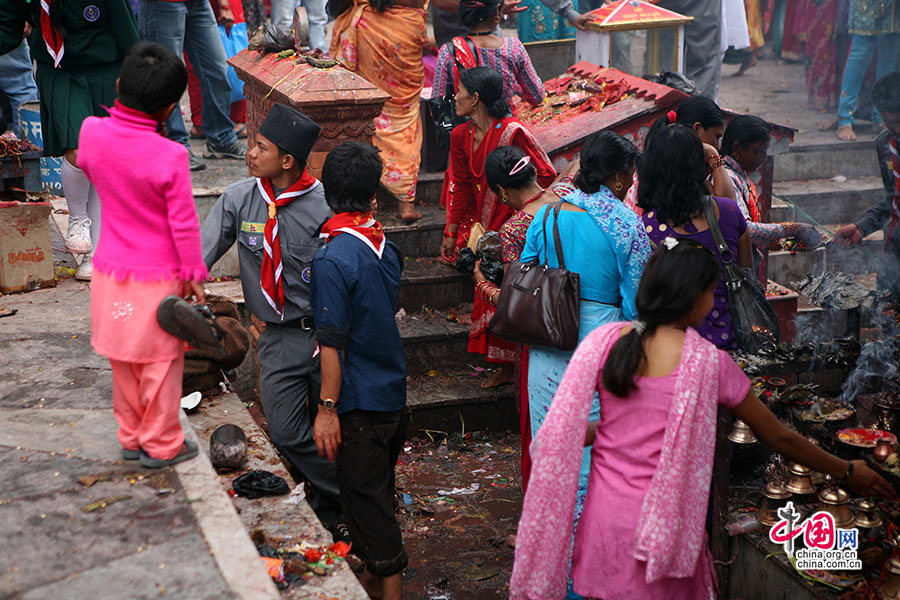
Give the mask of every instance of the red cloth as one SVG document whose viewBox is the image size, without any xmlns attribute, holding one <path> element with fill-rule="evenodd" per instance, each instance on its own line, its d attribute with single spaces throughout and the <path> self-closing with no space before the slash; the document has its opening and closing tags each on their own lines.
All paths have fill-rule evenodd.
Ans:
<svg viewBox="0 0 900 600">
<path fill-rule="evenodd" d="M 518 380 L 516 386 L 521 438 L 521 465 L 523 494 L 527 491 L 527 487 L 530 476 L 531 466 L 530 447 L 532 439 L 528 391 L 528 358 L 529 354 L 527 346 L 523 346 L 520 355 L 519 367 L 517 375 Z"/>
<path fill-rule="evenodd" d="M 196 75 L 189 61 L 186 53 L 184 53 L 183 58 L 188 71 L 188 88 L 192 125 L 198 129 L 202 129 L 202 95 L 199 78 Z M 246 112 L 246 100 L 242 100 L 231 104 L 230 111 L 230 118 L 234 124 L 242 123 L 246 123 L 247 119 Z"/>
<path fill-rule="evenodd" d="M 345 212 L 334 215 L 322 226 L 321 236 L 326 238 L 326 243 L 331 241 L 334 237 L 343 233 L 351 234 L 361 240 L 380 258 L 383 252 L 386 243 L 386 239 L 381 224 L 374 219 L 372 212 Z"/>
<path fill-rule="evenodd" d="M 61 33 L 54 28 L 51 21 L 50 16 L 49 0 L 40 0 L 41 7 L 40 24 L 41 31 L 48 53 L 54 61 L 54 67 L 59 68 L 62 59 L 64 55 L 65 47 Z"/>
<path fill-rule="evenodd" d="M 261 288 L 264 296 L 272 308 L 283 318 L 284 298 L 284 288 L 282 275 L 283 267 L 280 242 L 278 234 L 277 208 L 290 204 L 293 200 L 302 195 L 319 183 L 305 168 L 298 181 L 276 197 L 272 183 L 269 178 L 261 179 L 257 178 L 258 188 L 268 207 L 268 217 L 264 231 L 264 249 L 261 268 Z"/>
<path fill-rule="evenodd" d="M 472 224 L 477 221 L 488 231 L 497 231 L 513 214 L 512 209 L 502 203 L 490 189 L 484 176 L 484 165 L 487 155 L 499 146 L 511 145 L 519 147 L 529 155 L 536 170 L 538 183 L 544 188 L 549 187 L 557 175 L 549 158 L 529 131 L 514 116 L 493 121 L 492 126 L 477 147 L 473 148 L 474 123 L 465 123 L 458 126 L 451 132 L 450 164 L 453 175 L 448 187 L 447 222 L 460 224 L 458 239 L 465 239 Z M 494 313 L 494 307 L 476 293 L 473 308 L 468 352 L 485 354 L 488 362 L 510 364 L 514 362 L 517 354 L 516 345 L 496 337 L 487 331 L 487 325 Z"/>
<path fill-rule="evenodd" d="M 889 221 L 887 235 L 885 239 L 885 249 L 887 250 L 892 238 L 900 224 L 900 149 L 898 149 L 898 141 L 896 136 L 891 135 L 889 144 L 889 148 L 892 159 L 892 165 L 895 187 L 891 216 Z"/>
</svg>

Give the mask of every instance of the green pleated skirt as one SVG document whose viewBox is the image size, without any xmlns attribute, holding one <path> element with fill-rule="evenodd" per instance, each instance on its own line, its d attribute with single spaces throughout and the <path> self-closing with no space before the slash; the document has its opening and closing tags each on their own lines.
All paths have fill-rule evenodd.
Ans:
<svg viewBox="0 0 900 600">
<path fill-rule="evenodd" d="M 66 150 L 78 148 L 79 133 L 83 120 L 90 116 L 109 116 L 104 107 L 112 107 L 117 96 L 115 87 L 121 63 L 110 63 L 96 66 L 89 72 L 75 72 L 54 68 L 50 65 L 38 62 L 36 73 L 36 81 L 39 91 L 44 156 L 62 156 Z"/>
</svg>

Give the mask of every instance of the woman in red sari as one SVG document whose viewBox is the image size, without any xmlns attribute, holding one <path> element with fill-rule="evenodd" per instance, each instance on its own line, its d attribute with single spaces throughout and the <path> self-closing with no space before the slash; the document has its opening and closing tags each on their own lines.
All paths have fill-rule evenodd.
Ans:
<svg viewBox="0 0 900 600">
<path fill-rule="evenodd" d="M 503 79 L 500 73 L 488 67 L 475 67 L 461 73 L 459 89 L 456 95 L 457 115 L 470 117 L 470 121 L 456 127 L 451 134 L 450 162 L 453 175 L 449 187 L 447 221 L 440 255 L 448 262 L 455 260 L 457 248 L 464 244 L 471 226 L 478 221 L 486 231 L 497 231 L 513 214 L 512 209 L 500 202 L 488 185 L 483 172 L 487 155 L 499 146 L 516 146 L 528 153 L 537 172 L 538 183 L 543 187 L 549 186 L 557 175 L 548 157 L 528 130 L 512 116 L 507 100 L 503 95 Z M 499 368 L 484 382 L 483 387 L 491 387 L 512 381 L 514 376 L 513 367 L 517 354 L 516 345 L 496 337 L 487 331 L 487 325 L 494 312 L 493 307 L 476 293 L 474 304 L 468 351 L 486 355 L 487 362 L 497 364 Z"/>
</svg>

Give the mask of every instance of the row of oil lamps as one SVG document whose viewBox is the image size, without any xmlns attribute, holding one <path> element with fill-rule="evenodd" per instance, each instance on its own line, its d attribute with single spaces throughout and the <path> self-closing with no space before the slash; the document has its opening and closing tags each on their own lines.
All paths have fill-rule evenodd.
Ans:
<svg viewBox="0 0 900 600">
<path fill-rule="evenodd" d="M 816 493 L 810 468 L 789 461 L 783 470 L 779 461 L 771 471 L 771 477 L 764 487 L 755 517 L 761 524 L 771 527 L 779 521 L 778 510 L 784 506 L 792 496 L 808 496 Z M 834 518 L 836 528 L 856 527 L 862 529 L 873 529 L 884 524 L 874 501 L 865 498 L 856 502 L 857 511 L 855 515 L 851 509 L 849 495 L 827 476 L 826 485 L 817 495 L 819 502 L 817 510 L 830 513 Z M 877 594 L 881 600 L 900 600 L 900 557 L 894 555 L 886 563 L 886 579 Z M 755 434 L 744 422 L 738 419 L 728 436 L 729 440 L 741 444 L 751 444 L 757 441 Z M 875 449 L 875 458 L 880 464 L 894 451 L 888 440 L 879 440 Z M 894 542 L 895 546 L 900 546 L 900 535 Z"/>
</svg>

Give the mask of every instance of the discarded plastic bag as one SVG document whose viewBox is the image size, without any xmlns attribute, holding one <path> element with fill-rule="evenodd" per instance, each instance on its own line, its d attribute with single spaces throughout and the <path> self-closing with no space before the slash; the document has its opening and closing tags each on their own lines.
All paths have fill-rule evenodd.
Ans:
<svg viewBox="0 0 900 600">
<path fill-rule="evenodd" d="M 272 495 L 281 495 L 289 493 L 289 487 L 286 481 L 282 478 L 270 472 L 261 470 L 253 470 L 236 478 L 232 484 L 233 488 L 238 495 L 252 499 Z"/>
</svg>

